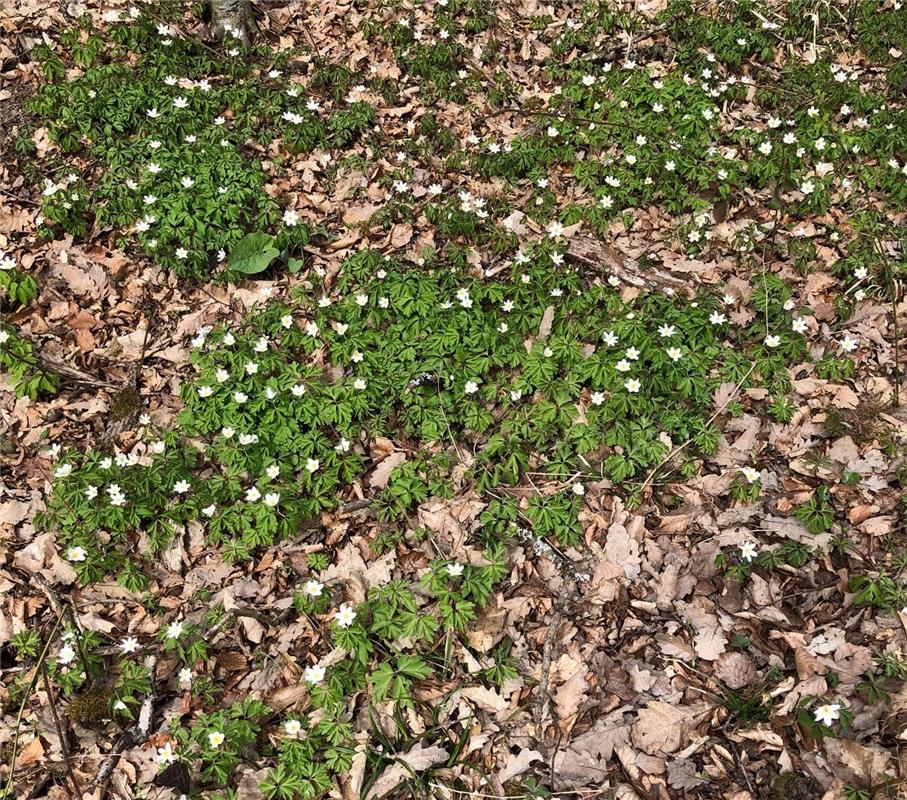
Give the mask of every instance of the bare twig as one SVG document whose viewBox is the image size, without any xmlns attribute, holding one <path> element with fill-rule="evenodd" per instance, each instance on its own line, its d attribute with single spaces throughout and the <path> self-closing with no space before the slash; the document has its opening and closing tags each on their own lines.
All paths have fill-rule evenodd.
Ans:
<svg viewBox="0 0 907 800">
<path fill-rule="evenodd" d="M 49 706 L 58 737 L 67 774 L 73 786 L 75 799 L 83 797 L 83 791 L 80 783 L 74 772 L 70 758 L 68 743 L 56 709 L 56 704 L 45 663 L 41 662 L 40 668 Z"/>
</svg>

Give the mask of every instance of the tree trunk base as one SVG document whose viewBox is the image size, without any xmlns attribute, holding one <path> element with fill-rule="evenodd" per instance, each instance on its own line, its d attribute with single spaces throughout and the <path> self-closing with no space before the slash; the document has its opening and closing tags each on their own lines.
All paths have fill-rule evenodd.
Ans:
<svg viewBox="0 0 907 800">
<path fill-rule="evenodd" d="M 228 42 L 232 39 L 240 41 L 246 46 L 250 46 L 256 28 L 252 12 L 250 0 L 209 0 L 210 2 L 212 32 L 215 38 Z"/>
</svg>

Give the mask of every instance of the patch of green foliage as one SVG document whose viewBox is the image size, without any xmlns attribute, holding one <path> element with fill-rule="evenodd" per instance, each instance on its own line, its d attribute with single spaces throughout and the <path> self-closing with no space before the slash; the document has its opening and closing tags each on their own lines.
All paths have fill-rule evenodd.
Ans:
<svg viewBox="0 0 907 800">
<path fill-rule="evenodd" d="M 326 113 L 313 95 L 302 96 L 300 87 L 280 79 L 293 53 L 275 54 L 267 45 L 247 50 L 238 45 L 222 54 L 191 38 L 177 35 L 172 24 L 159 20 L 176 18 L 177 5 L 172 3 L 98 31 L 87 17 L 61 35 L 58 51 L 43 43 L 34 52 L 48 79 L 28 106 L 72 163 L 89 161 L 97 165 L 96 173 L 81 175 L 65 162 L 56 167 L 59 176 L 46 177 L 41 190 L 45 225 L 81 238 L 92 227 L 111 227 L 123 233 L 123 244 L 135 243 L 151 259 L 180 275 L 203 277 L 217 271 L 232 248 L 248 233 L 270 227 L 277 232 L 277 249 L 286 264 L 308 240 L 312 230 L 292 217 L 280 226 L 281 208 L 264 188 L 269 178 L 261 159 L 265 147 L 290 155 L 317 148 L 346 147 L 374 122 L 374 110 L 364 102 L 353 102 Z M 228 266 L 219 272 L 224 279 L 237 275 Z M 73 74 L 66 69 L 72 62 L 80 68 Z"/>
</svg>

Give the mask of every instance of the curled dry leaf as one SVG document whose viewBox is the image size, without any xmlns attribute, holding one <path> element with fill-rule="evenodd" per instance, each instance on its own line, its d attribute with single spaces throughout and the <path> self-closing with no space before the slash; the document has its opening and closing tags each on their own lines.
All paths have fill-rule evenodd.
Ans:
<svg viewBox="0 0 907 800">
<path fill-rule="evenodd" d="M 753 660 L 749 655 L 739 652 L 729 652 L 721 655 L 715 664 L 714 675 L 732 690 L 737 690 L 754 683 L 758 676 Z"/>
</svg>

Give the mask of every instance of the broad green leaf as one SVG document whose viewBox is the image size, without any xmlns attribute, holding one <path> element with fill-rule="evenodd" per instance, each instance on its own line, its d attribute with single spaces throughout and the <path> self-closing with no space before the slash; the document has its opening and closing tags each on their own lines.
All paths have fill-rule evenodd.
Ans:
<svg viewBox="0 0 907 800">
<path fill-rule="evenodd" d="M 274 259 L 278 256 L 279 252 L 273 244 L 274 240 L 271 235 L 261 232 L 255 232 L 247 235 L 233 247 L 229 255 L 229 268 L 248 275 L 257 274 L 265 270 Z"/>
</svg>

